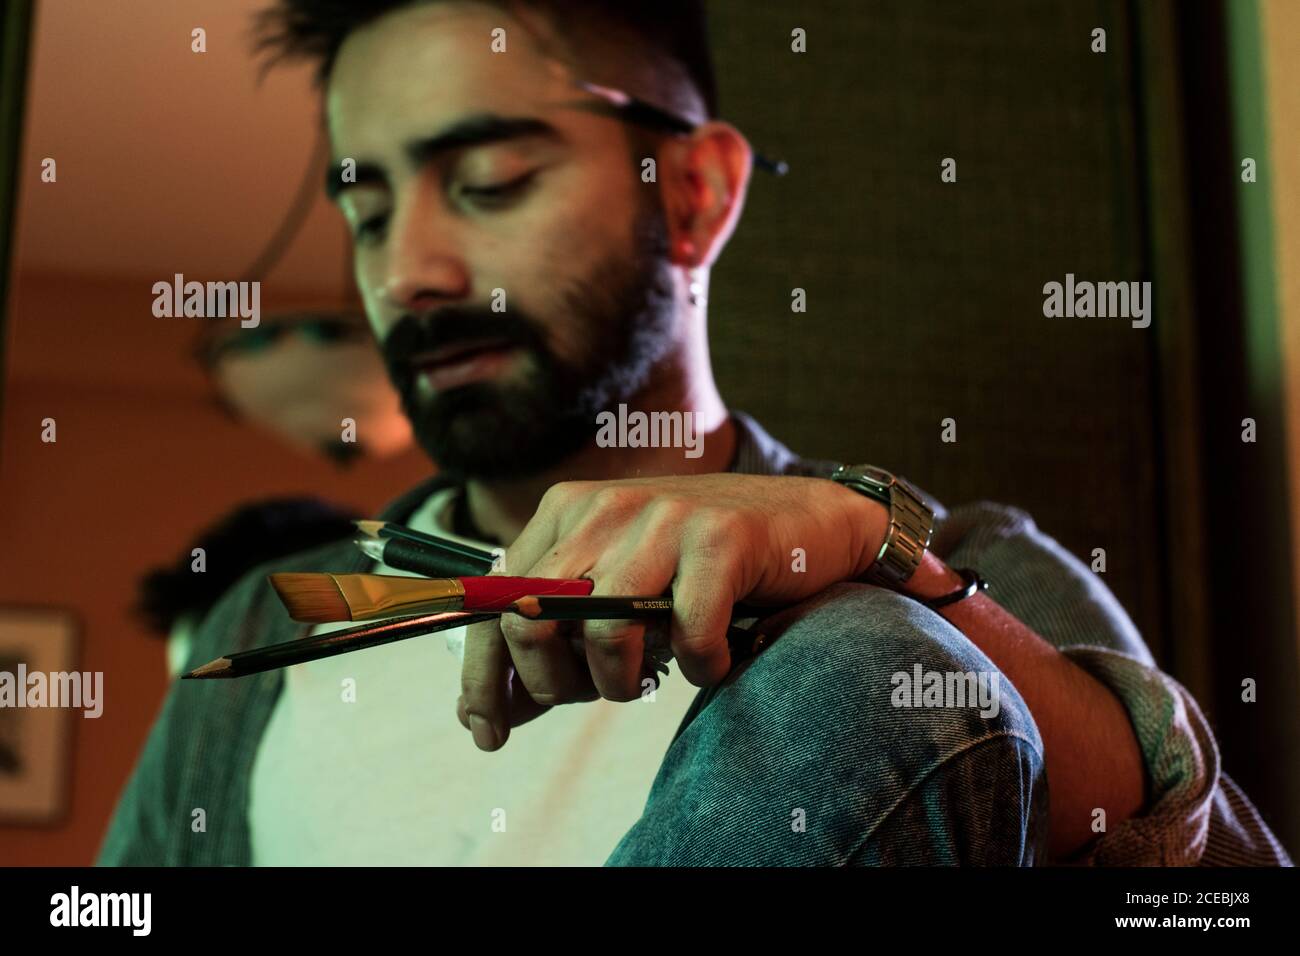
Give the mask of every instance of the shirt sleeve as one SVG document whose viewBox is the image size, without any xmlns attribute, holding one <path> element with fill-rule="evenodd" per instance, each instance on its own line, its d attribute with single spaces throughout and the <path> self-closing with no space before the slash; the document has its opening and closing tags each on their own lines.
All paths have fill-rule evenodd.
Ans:
<svg viewBox="0 0 1300 956">
<path fill-rule="evenodd" d="M 991 582 L 989 596 L 1110 689 L 1128 712 L 1143 757 L 1148 797 L 1142 814 L 1105 829 L 1075 862 L 1103 865 L 1290 865 L 1289 858 L 1244 794 L 1221 772 L 1219 751 L 1208 723 L 1192 695 L 1175 680 L 1160 671 L 1130 618 L 1100 578 L 1037 526 L 1024 511 L 984 502 L 944 512 L 933 549 L 952 565 L 972 567 Z"/>
<path fill-rule="evenodd" d="M 239 740 L 242 736 L 233 732 L 241 713 L 213 706 L 222 682 L 185 683 L 173 680 L 112 816 L 96 860 L 97 866 L 174 866 L 189 863 L 200 840 L 221 848 L 230 825 L 204 817 L 204 830 L 194 831 L 194 809 L 212 806 L 212 801 L 195 799 L 195 792 L 212 793 L 216 782 L 230 778 L 230 767 L 204 759 L 213 751 L 212 739 Z M 187 659 L 180 659 L 181 669 L 213 659 L 229 648 L 231 633 L 253 631 L 257 624 L 249 612 L 259 591 L 259 580 L 269 565 L 249 572 L 216 603 L 186 643 Z"/>
<path fill-rule="evenodd" d="M 1123 653 L 1099 647 L 1073 647 L 1063 653 L 1111 690 L 1127 709 L 1142 755 L 1147 777 L 1148 795 L 1144 813 L 1106 828 L 1075 862 L 1096 865 L 1131 866 L 1195 866 L 1203 855 L 1208 838 L 1212 804 L 1220 775 L 1220 755 L 1206 720 L 1191 695 L 1176 681 L 1149 665 Z"/>
<path fill-rule="evenodd" d="M 176 686 L 174 682 L 166 697 L 160 713 L 147 739 L 139 760 L 120 796 L 96 860 L 96 866 L 158 866 L 171 864 L 168 853 L 170 842 L 164 824 L 171 816 L 167 809 L 172 803 L 173 783 L 166 771 L 176 702 Z"/>
</svg>

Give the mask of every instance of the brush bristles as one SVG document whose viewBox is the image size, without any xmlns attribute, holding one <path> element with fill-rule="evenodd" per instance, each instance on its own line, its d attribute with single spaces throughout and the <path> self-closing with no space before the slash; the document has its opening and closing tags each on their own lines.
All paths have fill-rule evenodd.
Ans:
<svg viewBox="0 0 1300 956">
<path fill-rule="evenodd" d="M 277 573 L 269 576 L 270 583 L 277 593 L 292 619 L 300 622 L 321 623 L 353 620 L 351 609 L 331 575 L 320 573 Z"/>
</svg>

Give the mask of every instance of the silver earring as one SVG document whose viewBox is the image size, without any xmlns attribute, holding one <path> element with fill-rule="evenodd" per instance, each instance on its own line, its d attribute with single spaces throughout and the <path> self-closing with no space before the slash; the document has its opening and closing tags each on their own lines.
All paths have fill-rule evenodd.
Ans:
<svg viewBox="0 0 1300 956">
<path fill-rule="evenodd" d="M 702 307 L 707 303 L 707 299 L 704 284 L 697 280 L 692 280 L 689 285 L 689 298 L 692 305 L 696 307 Z"/>
</svg>

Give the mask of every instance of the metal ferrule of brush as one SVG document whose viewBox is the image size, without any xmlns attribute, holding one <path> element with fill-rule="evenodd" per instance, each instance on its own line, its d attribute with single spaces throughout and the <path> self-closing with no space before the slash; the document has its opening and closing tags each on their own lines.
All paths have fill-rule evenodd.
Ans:
<svg viewBox="0 0 1300 956">
<path fill-rule="evenodd" d="M 461 581 L 454 578 L 433 579 L 363 574 L 330 575 L 349 607 L 352 621 L 360 621 L 404 613 L 429 613 L 462 609 L 466 591 Z"/>
</svg>

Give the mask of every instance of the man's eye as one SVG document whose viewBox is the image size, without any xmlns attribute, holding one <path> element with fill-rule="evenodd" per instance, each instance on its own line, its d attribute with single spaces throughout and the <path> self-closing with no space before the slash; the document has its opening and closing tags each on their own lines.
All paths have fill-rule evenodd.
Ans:
<svg viewBox="0 0 1300 956">
<path fill-rule="evenodd" d="M 370 217 L 358 223 L 354 230 L 354 238 L 359 241 L 374 239 L 381 235 L 388 218 L 386 214 L 381 214 Z"/>
<path fill-rule="evenodd" d="M 498 202 L 515 198 L 531 181 L 535 174 L 534 170 L 508 181 L 480 186 L 463 185 L 458 189 L 461 196 L 477 202 Z"/>
</svg>

